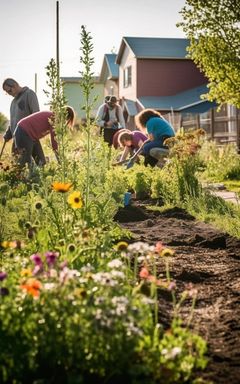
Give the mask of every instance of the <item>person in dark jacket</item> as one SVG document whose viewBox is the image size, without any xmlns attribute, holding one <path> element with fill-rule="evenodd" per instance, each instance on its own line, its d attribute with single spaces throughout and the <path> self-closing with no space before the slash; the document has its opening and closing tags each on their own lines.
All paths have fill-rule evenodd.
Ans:
<svg viewBox="0 0 240 384">
<path fill-rule="evenodd" d="M 2 87 L 4 91 L 8 94 L 13 97 L 10 108 L 10 124 L 3 137 L 6 142 L 12 139 L 14 131 L 15 131 L 17 124 L 21 119 L 26 117 L 34 113 L 39 111 L 39 104 L 37 96 L 35 92 L 27 87 L 21 87 L 15 79 L 8 78 L 3 81 Z M 12 153 L 16 153 L 16 149 L 13 142 Z"/>
</svg>

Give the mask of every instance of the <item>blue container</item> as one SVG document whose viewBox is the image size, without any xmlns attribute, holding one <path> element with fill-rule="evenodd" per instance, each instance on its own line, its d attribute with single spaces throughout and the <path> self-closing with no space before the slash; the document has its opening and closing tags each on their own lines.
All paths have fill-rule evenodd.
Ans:
<svg viewBox="0 0 240 384">
<path fill-rule="evenodd" d="M 131 198 L 131 193 L 129 192 L 125 192 L 124 197 L 124 206 L 128 206 L 130 204 Z"/>
</svg>

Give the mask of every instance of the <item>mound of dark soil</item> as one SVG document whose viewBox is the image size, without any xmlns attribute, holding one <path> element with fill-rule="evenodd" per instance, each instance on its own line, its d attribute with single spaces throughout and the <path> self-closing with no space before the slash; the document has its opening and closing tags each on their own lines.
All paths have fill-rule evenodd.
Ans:
<svg viewBox="0 0 240 384">
<path fill-rule="evenodd" d="M 205 379 L 210 380 L 215 384 L 238 384 L 240 380 L 240 241 L 202 222 L 197 221 L 185 211 L 178 208 L 173 208 L 162 213 L 149 210 L 143 202 L 135 201 L 133 205 L 122 209 L 115 218 L 125 228 L 131 231 L 133 235 L 132 241 L 143 241 L 154 245 L 158 240 L 175 250 L 176 254 L 171 260 L 170 267 L 170 273 L 177 285 L 177 294 L 183 291 L 190 282 L 199 291 L 193 320 L 193 328 L 208 341 L 209 364 L 205 372 L 200 375 Z M 164 291 L 159 292 L 159 318 L 163 325 L 168 326 L 171 315 L 171 302 L 169 294 Z M 191 302 L 187 300 L 183 303 L 182 312 L 183 319 L 188 318 Z M 159 273 L 165 274 L 164 265 L 159 269 Z"/>
<path fill-rule="evenodd" d="M 148 218 L 147 214 L 139 207 L 133 205 L 129 205 L 125 207 L 119 209 L 114 218 L 114 220 L 120 222 L 120 223 L 131 222 L 137 222 L 145 220 Z"/>
</svg>

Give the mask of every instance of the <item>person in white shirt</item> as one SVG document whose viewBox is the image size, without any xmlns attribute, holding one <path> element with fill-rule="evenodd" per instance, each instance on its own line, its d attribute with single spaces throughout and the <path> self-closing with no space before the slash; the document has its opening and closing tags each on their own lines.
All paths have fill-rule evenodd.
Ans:
<svg viewBox="0 0 240 384">
<path fill-rule="evenodd" d="M 117 130 L 125 128 L 125 121 L 123 116 L 123 112 L 121 106 L 117 102 L 117 98 L 114 96 L 107 96 L 105 99 L 105 103 L 100 106 L 97 113 L 96 118 L 96 122 L 100 129 L 100 133 L 103 134 L 104 141 L 108 143 L 109 146 L 112 146 L 113 142 L 113 137 Z"/>
</svg>

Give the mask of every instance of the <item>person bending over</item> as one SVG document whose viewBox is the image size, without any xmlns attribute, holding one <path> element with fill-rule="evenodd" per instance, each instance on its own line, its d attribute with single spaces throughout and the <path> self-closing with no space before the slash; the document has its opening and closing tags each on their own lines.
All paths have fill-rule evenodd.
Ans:
<svg viewBox="0 0 240 384">
<path fill-rule="evenodd" d="M 54 120 L 54 112 L 48 111 L 40 111 L 22 119 L 18 123 L 14 135 L 15 144 L 19 153 L 19 164 L 22 168 L 25 164 L 32 165 L 32 157 L 36 164 L 41 166 L 45 164 L 46 162 L 45 156 L 40 143 L 40 139 L 44 137 L 48 134 L 50 134 L 52 148 L 58 161 L 58 145 L 56 139 L 56 135 L 52 123 Z M 69 127 L 73 127 L 74 118 L 75 116 L 73 108 L 66 106 L 66 122 Z"/>
<path fill-rule="evenodd" d="M 132 131 L 124 132 L 120 133 L 118 138 L 119 144 L 120 146 L 124 148 L 123 152 L 119 160 L 119 164 L 120 163 L 126 162 L 125 161 L 129 155 L 132 156 L 143 146 L 144 142 L 146 142 L 148 138 L 147 137 L 144 133 L 138 130 L 134 130 L 136 131 Z M 134 161 L 138 161 L 138 156 L 136 156 Z"/>
</svg>

